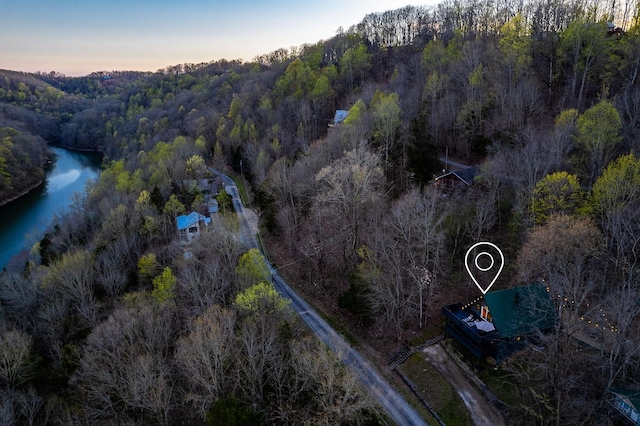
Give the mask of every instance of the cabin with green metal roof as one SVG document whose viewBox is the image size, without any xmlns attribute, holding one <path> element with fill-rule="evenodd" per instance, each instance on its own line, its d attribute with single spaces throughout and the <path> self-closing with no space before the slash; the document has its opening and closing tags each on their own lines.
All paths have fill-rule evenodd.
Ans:
<svg viewBox="0 0 640 426">
<path fill-rule="evenodd" d="M 555 324 L 555 309 L 546 286 L 537 283 L 524 286 L 495 291 L 485 294 L 484 298 L 492 316 L 495 327 L 499 330 L 502 337 L 508 337 L 523 336 L 535 331 L 551 329 Z"/>
<path fill-rule="evenodd" d="M 446 319 L 445 332 L 459 342 L 475 356 L 479 358 L 493 357 L 498 361 L 506 358 L 512 353 L 529 345 L 535 338 L 536 333 L 548 330 L 554 327 L 556 320 L 555 307 L 549 295 L 547 287 L 539 283 L 490 292 L 466 304 L 459 303 L 442 307 L 442 311 Z"/>
</svg>

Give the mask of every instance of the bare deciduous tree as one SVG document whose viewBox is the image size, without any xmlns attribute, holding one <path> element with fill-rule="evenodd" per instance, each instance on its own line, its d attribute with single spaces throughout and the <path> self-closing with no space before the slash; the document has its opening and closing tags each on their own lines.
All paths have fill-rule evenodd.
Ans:
<svg viewBox="0 0 640 426">
<path fill-rule="evenodd" d="M 30 378 L 33 371 L 31 348 L 32 348 L 32 338 L 27 334 L 17 330 L 6 330 L 0 336 L 0 383 L 4 384 L 8 389 L 13 390 Z"/>
<path fill-rule="evenodd" d="M 431 297 L 433 279 L 429 280 L 427 286 L 424 281 L 426 276 L 433 278 L 443 273 L 444 233 L 442 227 L 446 211 L 437 190 L 432 188 L 421 192 L 415 189 L 407 193 L 394 203 L 388 216 L 384 218 L 376 232 L 369 235 L 368 239 L 371 253 L 366 256 L 362 265 L 366 269 L 361 269 L 371 286 L 368 299 L 373 309 L 380 315 L 384 323 L 389 322 L 393 324 L 399 339 L 403 322 L 417 312 L 419 318 L 418 325 L 422 327 L 424 316 L 424 290 Z"/>
<path fill-rule="evenodd" d="M 465 233 L 472 241 L 481 241 L 481 239 L 491 228 L 496 223 L 497 217 L 497 195 L 495 191 L 490 191 L 484 192 L 480 191 L 476 191 L 471 197 L 469 209 L 464 221 Z"/>
<path fill-rule="evenodd" d="M 292 164 L 286 157 L 282 157 L 275 161 L 269 170 L 264 187 L 266 192 L 273 198 L 278 210 L 279 222 L 281 229 L 288 237 L 289 246 L 290 250 L 294 248 L 294 240 L 299 228 L 302 213 L 307 210 L 310 203 L 310 192 L 312 183 L 306 175 L 309 174 L 309 170 L 302 171 L 304 160 Z"/>
<path fill-rule="evenodd" d="M 558 170 L 562 165 L 562 157 L 558 155 L 557 151 L 566 149 L 566 139 L 558 138 L 551 134 L 544 138 L 544 132 L 532 127 L 526 127 L 517 138 L 514 147 L 500 147 L 494 156 L 484 164 L 482 171 L 482 177 L 488 184 L 500 187 L 501 191 L 505 191 L 511 199 L 515 212 L 519 213 L 526 225 L 531 225 L 533 221 L 530 208 L 530 196 L 538 181 L 551 172 Z"/>
<path fill-rule="evenodd" d="M 79 368 L 71 379 L 72 387 L 78 392 L 84 417 L 88 419 L 116 422 L 129 422 L 135 420 L 148 419 L 161 424 L 167 424 L 169 413 L 173 406 L 173 387 L 169 358 L 169 354 L 174 335 L 175 318 L 172 308 L 167 304 L 160 306 L 148 297 L 141 294 L 135 294 L 128 297 L 127 306 L 118 309 L 104 322 L 95 327 L 89 336 L 81 356 Z"/>
<path fill-rule="evenodd" d="M 624 283 L 613 290 L 604 304 L 603 315 L 607 322 L 603 325 L 600 338 L 602 344 L 601 357 L 602 369 L 607 378 L 607 389 L 617 384 L 626 385 L 640 374 L 640 331 L 637 326 L 637 320 L 640 315 L 640 306 L 637 302 L 640 297 L 640 290 L 634 280 L 638 270 L 629 270 L 625 276 Z"/>
<path fill-rule="evenodd" d="M 45 290 L 56 297 L 69 299 L 72 306 L 77 313 L 88 325 L 92 325 L 95 320 L 97 312 L 97 304 L 93 290 L 95 274 L 91 253 L 85 250 L 65 254 L 61 260 L 55 264 L 51 266 L 43 278 L 42 285 Z"/>
<path fill-rule="evenodd" d="M 109 245 L 98 255 L 95 263 L 97 272 L 96 279 L 98 283 L 108 296 L 113 297 L 119 296 L 124 290 L 128 283 L 127 271 L 131 269 L 131 257 L 129 252 L 123 246 L 124 241 L 121 240 Z"/>
<path fill-rule="evenodd" d="M 220 266 L 221 280 L 231 282 L 235 273 L 235 269 L 239 257 L 246 249 L 240 239 L 237 237 L 239 225 L 236 216 L 223 216 L 221 219 L 221 227 L 217 227 L 209 230 L 201 235 L 195 242 L 194 247 L 194 255 L 200 259 L 206 259 L 211 262 L 215 262 Z"/>
<path fill-rule="evenodd" d="M 313 403 L 303 408 L 307 411 L 306 421 L 314 424 L 331 425 L 343 422 L 352 422 L 357 423 L 367 411 L 372 411 L 376 409 L 373 403 L 362 390 L 356 376 L 347 369 L 339 360 L 333 352 L 316 340 L 303 340 L 296 343 L 294 352 L 298 355 L 292 359 L 299 380 L 298 385 L 301 392 L 313 394 Z"/>
<path fill-rule="evenodd" d="M 0 303 L 2 307 L 2 314 L 15 323 L 28 327 L 32 327 L 41 291 L 38 286 L 38 281 L 34 279 L 30 279 L 21 274 L 14 274 L 4 273 L 0 275 Z"/>
<path fill-rule="evenodd" d="M 278 333 L 276 327 L 260 321 L 247 320 L 242 323 L 237 342 L 239 352 L 238 373 L 238 388 L 245 399 L 253 404 L 262 405 L 265 401 L 266 386 L 269 381 L 271 373 L 271 364 L 285 361 L 282 357 L 281 348 L 278 341 Z"/>
<path fill-rule="evenodd" d="M 397 339 L 401 341 L 403 330 L 403 324 L 418 312 L 418 287 L 409 282 L 410 277 L 398 256 L 399 244 L 383 244 L 378 247 L 375 253 L 375 258 L 368 256 L 364 259 L 359 268 L 359 272 L 369 285 L 366 299 L 375 316 L 381 331 L 391 326 Z"/>
<path fill-rule="evenodd" d="M 344 223 L 334 228 L 344 232 L 344 239 L 349 247 L 344 247 L 345 253 L 345 261 L 353 265 L 356 249 L 361 245 L 364 229 L 363 225 L 372 208 L 382 197 L 381 191 L 384 177 L 380 164 L 380 159 L 363 143 L 353 150 L 346 152 L 343 157 L 335 161 L 318 172 L 316 178 L 320 186 L 314 203 L 315 209 L 330 219 Z"/>
<path fill-rule="evenodd" d="M 183 309 L 191 314 L 199 315 L 209 307 L 218 304 L 224 303 L 227 299 L 231 290 L 231 282 L 223 276 L 220 265 L 214 261 L 203 262 L 193 258 L 182 264 L 179 271 L 178 290 L 178 296 L 186 302 Z"/>
<path fill-rule="evenodd" d="M 32 426 L 36 424 L 47 424 L 49 417 L 49 411 L 45 405 L 45 399 L 34 390 L 31 386 L 26 392 L 18 392 L 16 395 L 16 399 L 19 409 L 21 415 L 25 418 L 28 425 Z M 44 413 L 39 416 L 42 411 Z"/>
<path fill-rule="evenodd" d="M 193 321 L 190 333 L 178 341 L 176 352 L 176 361 L 190 388 L 186 398 L 197 406 L 202 416 L 215 400 L 226 395 L 231 389 L 233 381 L 233 375 L 230 370 L 233 364 L 237 348 L 234 330 L 235 324 L 235 312 L 215 305 L 209 308 L 200 316 Z"/>
</svg>

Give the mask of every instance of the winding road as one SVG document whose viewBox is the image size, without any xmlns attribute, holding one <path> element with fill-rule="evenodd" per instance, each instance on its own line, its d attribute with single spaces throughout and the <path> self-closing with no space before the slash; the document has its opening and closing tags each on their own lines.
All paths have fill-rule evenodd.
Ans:
<svg viewBox="0 0 640 426">
<path fill-rule="evenodd" d="M 349 368 L 356 374 L 362 384 L 386 411 L 390 418 L 394 420 L 398 425 L 426 425 L 426 423 L 418 413 L 408 404 L 404 398 L 383 379 L 372 365 L 361 355 L 338 333 L 303 299 L 288 285 L 273 266 L 267 261 L 275 288 L 282 296 L 290 300 L 293 308 L 302 318 L 309 327 L 327 346 L 333 350 L 344 363 Z M 221 177 L 226 190 L 232 197 L 234 208 L 238 216 L 240 226 L 241 240 L 247 247 L 260 249 L 256 236 L 257 232 L 257 225 L 253 214 L 244 208 L 234 181 L 227 175 L 211 169 L 211 171 Z"/>
</svg>

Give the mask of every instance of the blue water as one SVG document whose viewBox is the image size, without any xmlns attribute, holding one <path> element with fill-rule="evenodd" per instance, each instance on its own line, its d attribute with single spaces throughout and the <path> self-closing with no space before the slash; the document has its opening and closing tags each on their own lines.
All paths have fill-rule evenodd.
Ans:
<svg viewBox="0 0 640 426">
<path fill-rule="evenodd" d="M 32 191 L 28 194 L 8 204 L 0 207 L 0 270 L 5 267 L 11 258 L 24 250 L 29 250 L 35 243 L 41 239 L 53 216 L 62 212 L 71 205 L 73 194 L 77 192 L 83 193 L 88 180 L 97 178 L 100 172 L 100 156 L 93 153 L 80 153 L 53 147 L 49 149 L 55 154 L 54 167 L 47 173 L 46 182 L 40 187 Z"/>
</svg>

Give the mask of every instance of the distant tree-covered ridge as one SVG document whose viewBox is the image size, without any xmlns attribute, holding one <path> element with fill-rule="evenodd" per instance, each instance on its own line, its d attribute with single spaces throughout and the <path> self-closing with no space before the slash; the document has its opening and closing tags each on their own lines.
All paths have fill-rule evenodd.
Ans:
<svg viewBox="0 0 640 426">
<path fill-rule="evenodd" d="M 0 413 L 12 423 L 159 424 L 249 421 L 271 424 L 375 424 L 376 408 L 332 355 L 317 343 L 265 280 L 261 254 L 242 247 L 233 215 L 221 211 L 214 226 L 186 248 L 179 244 L 175 216 L 195 210 L 206 215 L 205 195 L 193 180 L 212 178 L 206 165 L 234 175 L 257 215 L 269 255 L 303 295 L 383 359 L 401 342 L 424 331 L 440 333 L 441 305 L 468 301 L 476 289 L 467 281 L 462 262 L 466 249 L 478 241 L 495 241 L 505 251 L 506 265 L 495 288 L 545 281 L 560 320 L 548 334 L 538 336 L 536 351 L 522 351 L 500 372 L 501 382 L 519 390 L 508 395 L 509 418 L 532 424 L 609 424 L 605 391 L 612 386 L 640 386 L 639 196 L 640 144 L 640 9 L 630 2 L 529 1 L 519 3 L 462 1 L 369 14 L 363 21 L 329 39 L 261 55 L 248 62 L 229 61 L 171 66 L 153 73 L 101 72 L 82 77 L 0 71 L 0 188 L 19 192 L 17 182 L 44 158 L 45 141 L 70 148 L 103 151 L 103 173 L 68 211 L 56 218 L 19 273 L 0 276 L 0 349 L 10 368 L 0 371 Z M 453 170 L 439 161 L 440 156 L 473 166 L 473 180 L 451 183 L 433 178 Z M 230 195 L 218 188 L 219 205 L 231 205 Z M 344 121 L 334 123 L 336 110 L 348 111 Z"/>
</svg>

